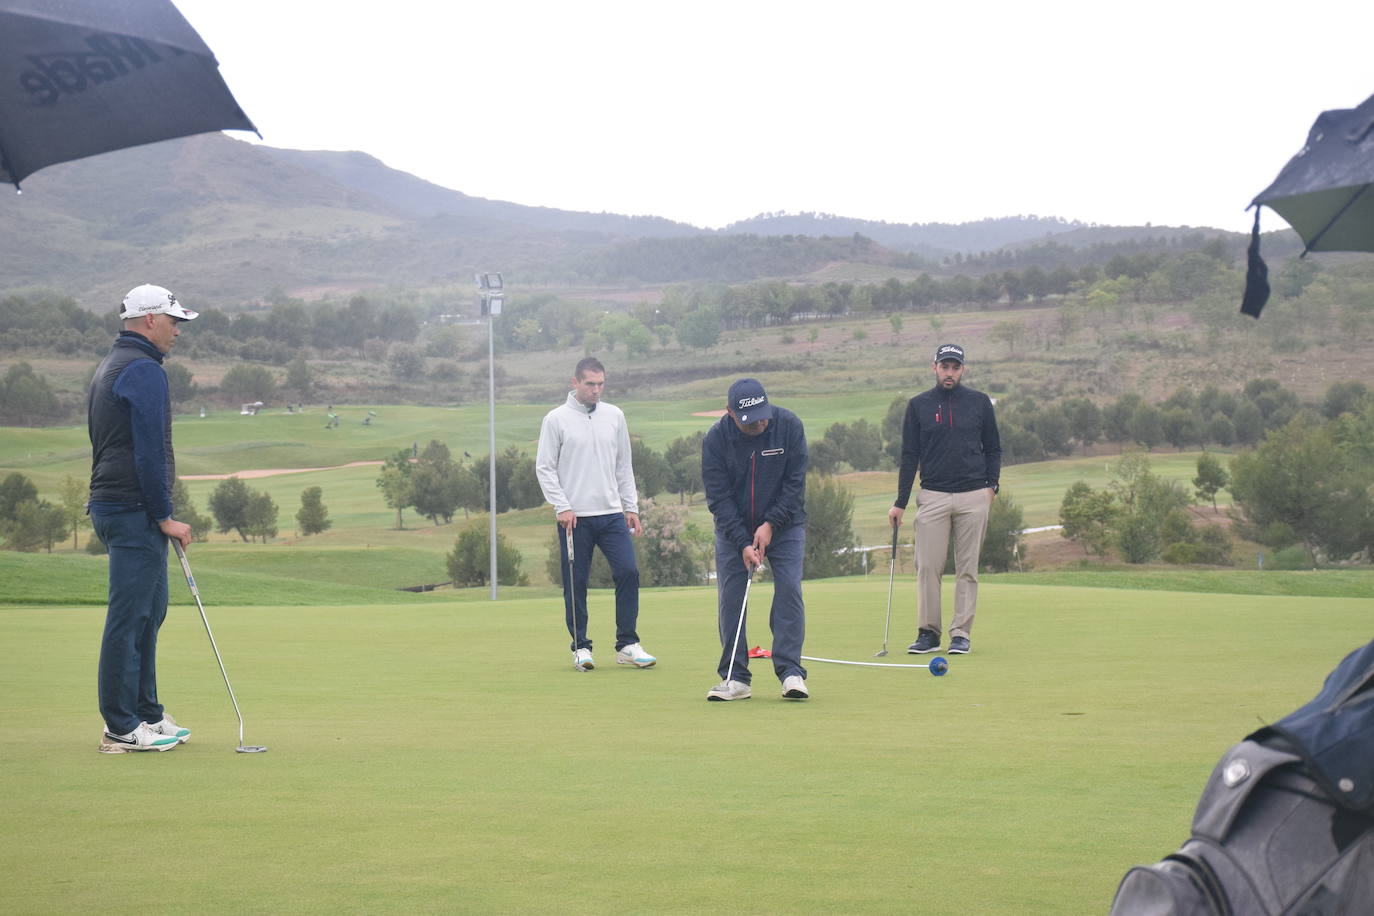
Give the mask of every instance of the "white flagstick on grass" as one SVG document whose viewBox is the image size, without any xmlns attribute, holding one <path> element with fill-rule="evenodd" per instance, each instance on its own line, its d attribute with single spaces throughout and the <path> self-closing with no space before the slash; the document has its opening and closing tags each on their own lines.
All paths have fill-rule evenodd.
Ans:
<svg viewBox="0 0 1374 916">
<path fill-rule="evenodd" d="M 868 662 L 841 660 L 829 658 L 802 656 L 801 659 L 809 661 L 856 666 L 873 667 L 908 668 L 927 668 L 933 676 L 943 676 L 948 670 L 948 662 L 942 657 L 937 657 L 928 664 L 911 664 Z"/>
</svg>

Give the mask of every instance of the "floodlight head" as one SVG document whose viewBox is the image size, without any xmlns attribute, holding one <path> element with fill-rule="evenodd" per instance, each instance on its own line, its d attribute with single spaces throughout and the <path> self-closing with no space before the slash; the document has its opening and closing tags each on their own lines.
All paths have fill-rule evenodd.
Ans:
<svg viewBox="0 0 1374 916">
<path fill-rule="evenodd" d="M 500 315 L 503 303 L 503 293 L 496 291 L 480 293 L 477 298 L 479 313 L 482 317 Z"/>
</svg>

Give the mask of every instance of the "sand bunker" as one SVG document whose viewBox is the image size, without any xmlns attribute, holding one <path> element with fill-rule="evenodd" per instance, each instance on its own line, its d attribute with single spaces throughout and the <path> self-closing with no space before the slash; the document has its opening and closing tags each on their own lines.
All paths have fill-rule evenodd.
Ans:
<svg viewBox="0 0 1374 916">
<path fill-rule="evenodd" d="M 243 479 L 253 479 L 281 475 L 333 470 L 350 467 L 371 466 L 381 466 L 384 461 L 356 461 L 344 465 L 329 467 L 301 468 L 287 469 L 261 469 L 240 471 L 228 474 L 192 475 L 178 475 L 184 480 L 220 480 L 236 477 Z"/>
</svg>

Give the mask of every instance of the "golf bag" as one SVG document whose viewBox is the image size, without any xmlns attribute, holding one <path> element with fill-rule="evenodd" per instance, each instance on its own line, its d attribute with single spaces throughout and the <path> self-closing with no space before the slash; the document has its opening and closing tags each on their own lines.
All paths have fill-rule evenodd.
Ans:
<svg viewBox="0 0 1374 916">
<path fill-rule="evenodd" d="M 1224 755 L 1207 783 L 1194 816 L 1191 838 L 1176 852 L 1157 864 L 1132 868 L 1119 884 L 1111 916 L 1277 916 L 1365 916 L 1374 912 L 1374 646 L 1373 642 L 1347 656 L 1329 675 L 1318 696 L 1277 723 L 1254 732 Z"/>
</svg>

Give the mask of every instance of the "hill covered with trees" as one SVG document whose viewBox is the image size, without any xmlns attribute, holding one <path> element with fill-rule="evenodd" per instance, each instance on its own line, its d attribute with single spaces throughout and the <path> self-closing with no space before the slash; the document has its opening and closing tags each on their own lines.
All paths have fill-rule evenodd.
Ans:
<svg viewBox="0 0 1374 916">
<path fill-rule="evenodd" d="M 1042 217 L 997 217 L 964 224 L 893 224 L 820 214 L 762 214 L 716 232 L 652 216 L 574 212 L 473 197 L 393 169 L 364 153 L 282 150 L 210 134 L 125 150 L 45 169 L 26 182 L 24 195 L 0 196 L 0 246 L 7 252 L 0 293 L 51 289 L 89 309 L 104 309 L 136 282 L 155 280 L 174 287 L 185 300 L 229 310 L 283 298 L 310 299 L 394 290 L 469 290 L 472 272 L 498 269 L 522 285 L 558 289 L 589 285 L 627 288 L 673 282 L 731 283 L 802 277 L 828 264 L 848 263 L 886 269 L 968 274 L 1035 265 L 1100 263 L 1111 256 L 1093 245 L 1178 246 L 1181 230 L 1122 230 Z M 1242 240 L 1232 233 L 1187 233 L 1239 248 Z"/>
</svg>

